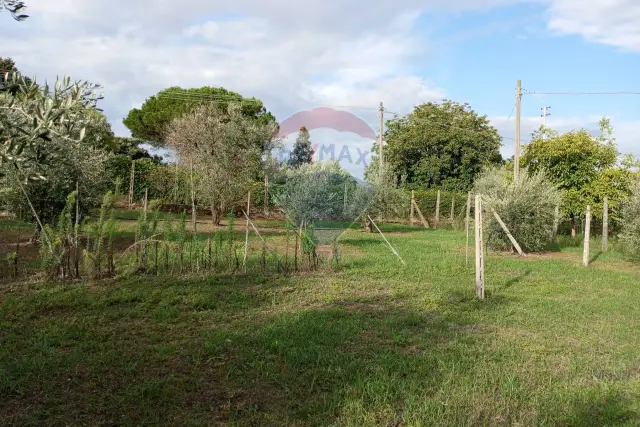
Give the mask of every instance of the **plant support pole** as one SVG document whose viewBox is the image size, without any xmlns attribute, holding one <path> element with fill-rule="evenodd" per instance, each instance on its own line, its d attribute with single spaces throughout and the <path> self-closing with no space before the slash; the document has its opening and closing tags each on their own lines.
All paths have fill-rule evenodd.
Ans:
<svg viewBox="0 0 640 427">
<path fill-rule="evenodd" d="M 251 193 L 249 190 L 248 195 L 247 202 L 246 221 L 245 244 L 244 249 L 243 266 L 243 270 L 245 274 L 247 271 L 247 262 L 248 250 L 249 228 L 250 224 L 248 223 L 250 222 L 249 217 L 251 198 Z"/>
<path fill-rule="evenodd" d="M 591 217 L 591 207 L 587 205 L 586 213 L 584 233 L 584 243 L 583 262 L 584 267 L 589 265 L 590 245 L 590 239 Z"/>
<path fill-rule="evenodd" d="M 369 219 L 374 226 L 375 228 L 378 232 L 383 238 L 386 243 L 391 250 L 398 258 L 401 262 L 402 264 L 406 266 L 405 262 L 397 251 L 388 241 L 384 235 L 377 226 L 370 216 L 368 216 Z"/>
<path fill-rule="evenodd" d="M 469 252 L 469 248 L 470 222 L 471 200 L 471 192 L 469 192 L 468 195 L 466 210 L 465 228 L 466 232 L 466 236 L 465 259 L 465 265 L 468 265 Z"/>
<path fill-rule="evenodd" d="M 479 300 L 484 300 L 485 281 L 484 278 L 484 264 L 483 241 L 482 205 L 481 199 L 481 195 L 476 195 L 475 202 L 475 248 L 476 270 L 476 295 Z"/>
<path fill-rule="evenodd" d="M 609 212 L 609 208 L 608 197 L 605 196 L 604 200 L 603 213 L 603 218 L 602 241 L 602 251 L 604 252 L 608 251 L 608 234 Z"/>
<path fill-rule="evenodd" d="M 495 210 L 495 209 L 492 208 L 492 212 L 494 216 L 506 234 L 513 246 L 516 250 L 520 256 L 525 256 L 525 254 L 505 224 Z"/>
</svg>

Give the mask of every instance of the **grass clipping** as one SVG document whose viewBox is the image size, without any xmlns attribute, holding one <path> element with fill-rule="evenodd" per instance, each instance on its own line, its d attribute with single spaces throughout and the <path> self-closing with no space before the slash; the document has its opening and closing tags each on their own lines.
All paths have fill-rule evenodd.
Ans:
<svg viewBox="0 0 640 427">
<path fill-rule="evenodd" d="M 530 173 L 522 171 L 518 180 L 514 181 L 511 173 L 505 170 L 494 169 L 485 172 L 477 179 L 474 188 L 475 193 L 482 195 L 487 209 L 494 209 L 500 216 L 515 239 L 526 252 L 534 252 L 542 250 L 552 239 L 554 216 L 555 207 L 561 202 L 561 193 L 557 188 L 546 176 L 544 172 Z M 502 250 L 509 250 L 512 246 L 510 241 L 503 229 L 492 215 L 486 215 L 485 232 L 487 245 L 493 249 Z"/>
</svg>

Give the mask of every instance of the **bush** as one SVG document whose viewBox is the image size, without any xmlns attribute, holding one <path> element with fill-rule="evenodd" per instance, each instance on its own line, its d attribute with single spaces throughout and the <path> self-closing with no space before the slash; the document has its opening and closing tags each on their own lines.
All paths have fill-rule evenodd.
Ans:
<svg viewBox="0 0 640 427">
<path fill-rule="evenodd" d="M 355 186 L 355 180 L 336 163 L 306 164 L 289 171 L 286 183 L 280 194 L 276 195 L 275 199 L 278 206 L 282 208 L 287 218 L 297 224 L 303 221 L 311 222 L 317 220 L 330 220 L 343 219 L 345 215 L 344 202 L 345 184 L 349 187 Z"/>
<path fill-rule="evenodd" d="M 491 212 L 494 208 L 523 250 L 530 252 L 540 251 L 552 238 L 552 234 L 555 208 L 561 201 L 561 193 L 550 181 L 543 172 L 533 173 L 522 171 L 518 181 L 514 182 L 510 172 L 495 169 L 486 172 L 475 182 L 474 193 L 482 195 L 485 209 L 485 232 L 487 245 L 492 248 L 502 250 L 509 250 L 512 246 L 507 236 Z"/>
<path fill-rule="evenodd" d="M 620 235 L 620 240 L 624 253 L 630 257 L 633 261 L 640 262 L 640 181 L 637 181 L 632 189 L 632 195 L 630 199 L 623 208 L 622 213 L 622 232 Z"/>
</svg>

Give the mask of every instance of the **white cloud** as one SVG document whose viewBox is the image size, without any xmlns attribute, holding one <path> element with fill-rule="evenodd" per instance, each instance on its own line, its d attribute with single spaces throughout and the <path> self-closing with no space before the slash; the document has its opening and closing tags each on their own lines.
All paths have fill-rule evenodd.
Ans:
<svg viewBox="0 0 640 427">
<path fill-rule="evenodd" d="M 548 28 L 560 34 L 573 35 L 580 35 L 587 40 L 618 47 L 630 51 L 640 52 L 640 3 L 636 0 L 550 0 Z"/>
<path fill-rule="evenodd" d="M 20 68 L 28 74 L 49 78 L 64 74 L 101 83 L 106 97 L 103 106 L 118 133 L 127 133 L 120 122 L 130 108 L 139 106 L 147 97 L 168 86 L 196 87 L 206 85 L 219 86 L 261 99 L 282 119 L 300 110 L 322 105 L 368 107 L 353 111 L 367 121 L 376 125 L 378 103 L 383 100 L 388 110 L 406 114 L 415 104 L 444 98 L 448 92 L 425 77 L 410 72 L 411 66 L 431 58 L 432 48 L 428 40 L 416 36 L 417 19 L 424 13 L 435 11 L 464 11 L 512 4 L 520 0 L 411 0 L 371 3 L 363 0 L 311 2 L 288 0 L 259 1 L 185 0 L 178 2 L 171 0 L 29 0 L 30 21 L 14 23 L 4 16 L 0 45 L 4 56 L 12 56 Z M 547 6 L 548 26 L 559 34 L 576 34 L 593 41 L 640 52 L 640 3 L 636 0 L 522 0 Z M 622 150 L 638 150 L 635 137 L 639 122 L 621 122 L 616 125 Z M 512 119 L 494 117 L 494 121 L 505 136 L 513 137 Z M 523 118 L 523 140 L 539 125 L 540 118 Z M 564 118 L 562 126 L 590 126 L 592 118 Z M 512 140 L 506 139 L 505 155 L 512 152 Z"/>
</svg>

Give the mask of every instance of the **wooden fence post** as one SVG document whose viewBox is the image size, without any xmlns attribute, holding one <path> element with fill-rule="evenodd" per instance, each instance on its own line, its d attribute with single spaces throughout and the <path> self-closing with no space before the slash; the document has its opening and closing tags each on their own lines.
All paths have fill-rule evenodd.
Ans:
<svg viewBox="0 0 640 427">
<path fill-rule="evenodd" d="M 583 262 L 584 266 L 589 266 L 590 244 L 590 239 L 591 217 L 591 207 L 587 206 L 585 222 L 584 235 L 584 243 Z"/>
<path fill-rule="evenodd" d="M 552 242 L 553 244 L 557 244 L 558 240 L 557 239 L 559 223 L 559 218 L 560 216 L 559 211 L 559 207 L 557 204 L 554 211 L 554 213 L 553 232 L 552 237 Z"/>
<path fill-rule="evenodd" d="M 435 220 L 435 227 L 438 228 L 440 220 L 440 199 L 441 195 L 440 194 L 440 190 L 438 190 L 437 193 L 436 207 Z"/>
<path fill-rule="evenodd" d="M 249 190 L 248 195 L 246 216 L 247 214 L 246 223 L 246 227 L 245 242 L 243 262 L 243 270 L 245 274 L 247 271 L 247 263 L 248 249 L 249 227 L 249 217 L 251 198 L 251 193 Z"/>
<path fill-rule="evenodd" d="M 482 207 L 481 196 L 476 194 L 475 201 L 475 249 L 476 271 L 476 294 L 478 299 L 484 300 L 484 290 L 485 286 L 484 279 L 484 264 L 483 241 Z"/>
<path fill-rule="evenodd" d="M 411 198 L 410 217 L 410 221 L 411 225 L 413 225 L 415 221 L 414 214 L 415 193 L 415 192 L 416 191 L 412 190 L 411 194 Z"/>
<path fill-rule="evenodd" d="M 451 207 L 450 220 L 453 227 L 455 216 L 455 194 L 453 194 L 452 197 Z"/>
<path fill-rule="evenodd" d="M 129 194 L 128 199 L 129 207 L 131 210 L 131 208 L 133 204 L 134 184 L 135 180 L 135 160 L 132 160 L 131 172 L 130 177 Z"/>
<path fill-rule="evenodd" d="M 466 209 L 466 217 L 465 222 L 466 236 L 465 259 L 465 265 L 468 265 L 469 245 L 470 223 L 471 200 L 471 192 L 468 192 L 467 204 Z"/>
<path fill-rule="evenodd" d="M 604 200 L 603 213 L 603 219 L 602 242 L 602 251 L 604 252 L 608 251 L 608 238 L 609 210 L 608 197 L 605 196 Z"/>
<path fill-rule="evenodd" d="M 75 212 L 75 216 L 74 239 L 74 263 L 75 277 L 80 279 L 79 268 L 79 261 L 80 253 L 78 233 L 79 233 L 80 216 L 79 201 L 80 203 L 79 188 L 79 184 L 76 180 L 76 189 Z"/>
<path fill-rule="evenodd" d="M 144 220 L 143 225 L 144 223 L 144 232 L 142 237 L 143 241 L 141 251 L 142 249 L 142 260 L 143 266 L 146 272 L 148 264 L 147 263 L 147 243 L 146 239 L 148 238 L 147 230 L 148 230 L 147 220 L 148 221 L 147 215 L 148 205 L 148 188 L 145 188 L 144 204 L 143 205 L 144 212 L 143 216 Z"/>
<path fill-rule="evenodd" d="M 193 229 L 194 237 L 196 233 L 197 235 L 197 212 L 195 196 L 195 190 L 193 172 L 193 160 L 191 160 L 190 165 L 190 176 L 191 188 L 192 210 L 192 217 Z"/>
</svg>

